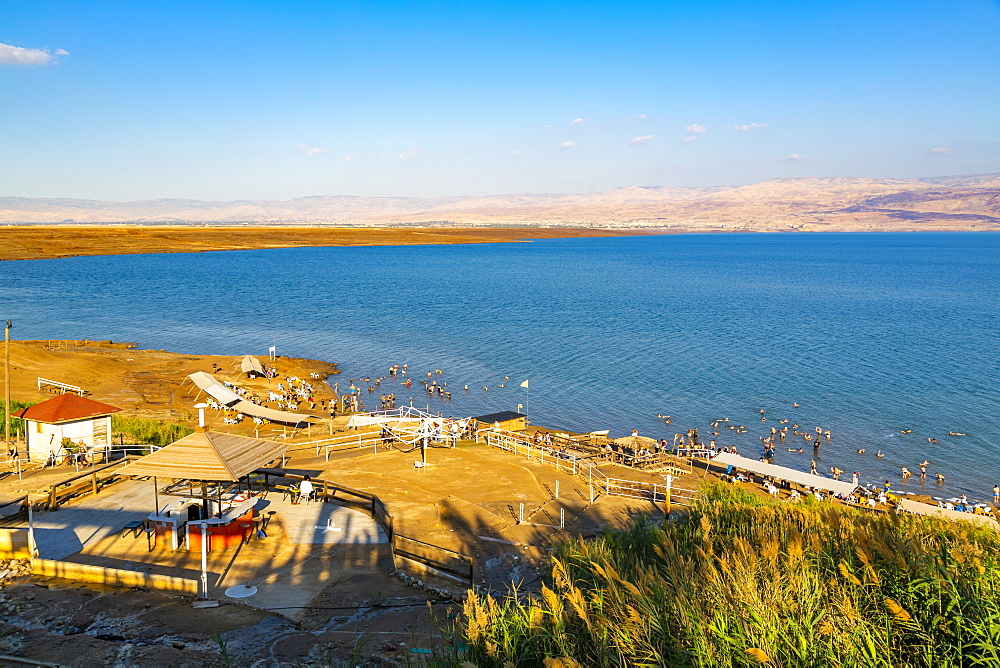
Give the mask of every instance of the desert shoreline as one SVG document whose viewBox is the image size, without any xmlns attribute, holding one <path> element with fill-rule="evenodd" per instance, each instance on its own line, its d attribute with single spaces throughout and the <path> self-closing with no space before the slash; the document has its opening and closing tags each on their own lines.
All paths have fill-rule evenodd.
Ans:
<svg viewBox="0 0 1000 668">
<path fill-rule="evenodd" d="M 416 228 L 384 227 L 380 228 L 256 226 L 226 227 L 182 225 L 176 226 L 118 225 L 58 226 L 54 225 L 20 225 L 4 227 L 0 237 L 0 260 L 36 260 L 89 256 L 207 252 L 212 251 L 318 247 L 430 245 L 529 242 L 535 240 L 594 237 L 612 237 L 679 233 L 675 231 L 647 228 L 513 227 L 450 227 Z"/>
</svg>

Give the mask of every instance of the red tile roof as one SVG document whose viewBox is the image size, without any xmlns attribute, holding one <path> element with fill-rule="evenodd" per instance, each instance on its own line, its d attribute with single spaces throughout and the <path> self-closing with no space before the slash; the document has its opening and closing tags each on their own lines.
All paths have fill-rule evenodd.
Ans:
<svg viewBox="0 0 1000 668">
<path fill-rule="evenodd" d="M 26 419 L 50 424 L 110 415 L 123 410 L 115 407 L 70 393 L 66 393 L 16 412 L 11 415 Z"/>
</svg>

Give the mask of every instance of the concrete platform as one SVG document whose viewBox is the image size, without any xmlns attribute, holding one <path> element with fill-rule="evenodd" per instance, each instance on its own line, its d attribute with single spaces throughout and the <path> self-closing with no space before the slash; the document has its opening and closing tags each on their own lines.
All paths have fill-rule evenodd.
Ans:
<svg viewBox="0 0 1000 668">
<path fill-rule="evenodd" d="M 147 481 L 124 481 L 95 496 L 87 496 L 74 503 L 62 506 L 57 511 L 34 511 L 35 538 L 41 558 L 61 560 L 81 551 L 89 544 L 94 544 L 108 537 L 121 534 L 123 527 L 130 521 L 145 519 L 154 507 L 153 485 Z"/>
</svg>

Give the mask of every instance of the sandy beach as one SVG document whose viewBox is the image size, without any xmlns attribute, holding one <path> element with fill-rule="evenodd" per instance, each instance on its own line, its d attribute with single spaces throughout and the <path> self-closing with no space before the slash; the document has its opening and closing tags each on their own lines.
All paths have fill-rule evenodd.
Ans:
<svg viewBox="0 0 1000 668">
<path fill-rule="evenodd" d="M 609 237 L 664 233 L 659 230 L 623 230 L 563 227 L 557 228 L 523 227 L 413 228 L 273 227 L 141 226 L 60 226 L 7 226 L 0 237 L 0 260 L 47 259 L 80 256 L 159 253 L 183 253 L 228 250 L 303 247 L 409 245 L 440 244 L 503 243 L 544 239 L 584 237 Z"/>
</svg>

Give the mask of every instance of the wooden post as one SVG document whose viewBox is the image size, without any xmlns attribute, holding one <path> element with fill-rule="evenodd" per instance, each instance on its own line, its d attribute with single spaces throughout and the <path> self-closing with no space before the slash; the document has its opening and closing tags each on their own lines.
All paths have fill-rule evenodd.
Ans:
<svg viewBox="0 0 1000 668">
<path fill-rule="evenodd" d="M 98 490 L 98 485 L 96 472 L 91 474 L 92 480 L 92 493 L 97 496 Z"/>
<path fill-rule="evenodd" d="M 672 480 L 673 476 L 667 474 L 666 478 L 665 503 L 665 519 L 669 519 L 670 514 L 671 510 L 671 492 Z"/>
<path fill-rule="evenodd" d="M 9 449 L 10 437 L 10 418 L 11 410 L 10 387 L 10 337 L 11 321 L 7 319 L 5 329 L 5 391 L 4 398 L 5 402 L 4 407 L 5 414 L 4 435 L 4 446 Z"/>
</svg>

